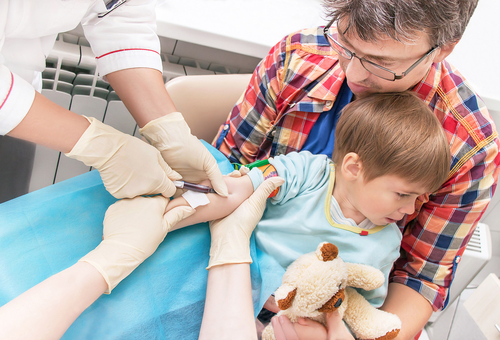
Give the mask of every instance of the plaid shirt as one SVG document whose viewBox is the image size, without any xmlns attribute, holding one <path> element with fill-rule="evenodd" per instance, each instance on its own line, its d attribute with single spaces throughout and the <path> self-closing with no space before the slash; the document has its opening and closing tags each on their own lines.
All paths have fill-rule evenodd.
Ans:
<svg viewBox="0 0 500 340">
<path fill-rule="evenodd" d="M 422 294 L 432 305 L 435 310 L 443 309 L 456 266 L 477 224 L 487 207 L 495 190 L 500 169 L 499 141 L 495 127 L 484 104 L 458 72 L 447 62 L 434 63 L 426 76 L 414 89 L 425 101 L 441 121 L 450 143 L 452 162 L 448 179 L 438 191 L 417 200 L 415 213 L 399 222 L 403 237 L 400 259 L 395 263 L 390 281 L 405 284 Z M 312 28 L 293 33 L 274 46 L 256 68 L 244 96 L 237 103 L 230 114 L 227 121 L 220 129 L 213 143 L 232 161 L 244 164 L 301 149 L 320 113 L 331 109 L 345 76 L 339 64 L 337 55 L 329 46 L 322 33 L 322 28 Z"/>
</svg>

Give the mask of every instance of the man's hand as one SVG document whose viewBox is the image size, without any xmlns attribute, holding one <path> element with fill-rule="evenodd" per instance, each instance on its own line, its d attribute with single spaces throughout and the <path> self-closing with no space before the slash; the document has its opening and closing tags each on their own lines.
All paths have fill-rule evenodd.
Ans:
<svg viewBox="0 0 500 340">
<path fill-rule="evenodd" d="M 70 152 L 65 155 L 81 161 L 87 165 L 96 168 L 99 172 L 107 190 L 116 198 L 131 198 L 142 195 L 161 194 L 167 197 L 173 196 L 176 189 L 172 181 L 182 178 L 166 164 L 158 150 L 137 138 L 120 132 L 108 126 L 93 118 L 87 118 L 91 124 L 83 134 Z"/>
<path fill-rule="evenodd" d="M 285 316 L 275 317 L 271 320 L 276 339 L 277 340 L 319 340 L 323 339 L 330 340 L 354 340 L 354 337 L 350 333 L 344 324 L 338 312 L 326 313 L 328 332 L 325 327 L 318 322 L 305 318 L 298 318 L 297 322 L 293 323 Z"/>
<path fill-rule="evenodd" d="M 286 316 L 282 315 L 280 316 L 273 317 L 271 321 L 275 335 L 276 340 L 320 340 L 327 339 L 327 332 L 325 327 L 319 323 L 306 318 L 298 318 L 297 323 L 292 323 Z"/>
<path fill-rule="evenodd" d="M 110 206 L 106 212 L 104 220 L 103 241 L 92 251 L 79 260 L 89 263 L 99 271 L 109 286 L 105 293 L 110 293 L 112 289 L 155 251 L 173 225 L 192 214 L 194 210 L 188 207 L 181 207 L 173 209 L 165 214 L 165 209 L 169 200 L 161 196 L 147 197 L 138 197 L 131 199 L 123 199 Z"/>
<path fill-rule="evenodd" d="M 142 128 L 140 130 L 141 135 L 152 145 L 160 151 L 163 158 L 171 168 L 181 175 L 183 180 L 185 181 L 198 183 L 205 179 L 209 179 L 216 192 L 225 198 L 228 194 L 227 188 L 217 164 L 216 160 L 197 138 L 191 134 L 191 131 L 180 112 L 174 112 L 162 117 L 151 121 Z"/>
</svg>

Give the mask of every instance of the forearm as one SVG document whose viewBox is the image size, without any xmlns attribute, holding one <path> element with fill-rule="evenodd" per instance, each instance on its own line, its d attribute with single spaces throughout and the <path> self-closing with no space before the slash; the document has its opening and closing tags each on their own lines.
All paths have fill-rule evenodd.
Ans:
<svg viewBox="0 0 500 340">
<path fill-rule="evenodd" d="M 231 264 L 216 266 L 209 270 L 207 286 L 207 292 L 204 312 L 199 339 L 257 339 L 256 328 L 253 311 L 253 305 L 251 293 L 251 281 L 249 264 Z"/>
<path fill-rule="evenodd" d="M 105 280 L 95 268 L 87 263 L 79 262 L 69 268 L 45 280 L 0 308 L 0 327 L 3 338 L 10 339 L 59 339 L 79 315 L 99 297 L 103 294 L 107 287 Z"/>
<path fill-rule="evenodd" d="M 181 221 L 174 226 L 173 230 L 198 223 L 210 221 L 225 217 L 235 210 L 235 209 L 253 193 L 253 186 L 249 176 L 235 177 L 224 176 L 224 180 L 228 188 L 229 193 L 228 197 L 223 197 L 216 194 L 206 194 L 210 202 L 209 204 L 197 207 L 195 213 L 189 217 Z M 187 202 L 181 196 L 172 200 L 167 207 L 167 211 L 179 206 L 188 206 Z"/>
<path fill-rule="evenodd" d="M 174 104 L 166 90 L 161 72 L 155 69 L 145 68 L 132 68 L 118 71 L 107 74 L 106 77 L 111 85 L 141 128 L 150 121 L 170 113 L 177 111 Z"/>
<path fill-rule="evenodd" d="M 8 134 L 9 136 L 21 139 L 45 146 L 65 153 L 69 152 L 80 138 L 90 124 L 84 117 L 65 109 L 51 101 L 36 91 L 34 101 L 28 113 L 21 122 L 12 130 Z"/>
<path fill-rule="evenodd" d="M 424 327 L 432 314 L 433 310 L 428 300 L 427 300 L 419 293 L 406 285 L 395 283 L 390 283 L 389 285 L 388 294 L 384 303 L 380 309 L 397 315 L 400 319 L 402 323 L 401 330 L 396 339 L 399 340 L 412 340 L 417 333 Z"/>
</svg>

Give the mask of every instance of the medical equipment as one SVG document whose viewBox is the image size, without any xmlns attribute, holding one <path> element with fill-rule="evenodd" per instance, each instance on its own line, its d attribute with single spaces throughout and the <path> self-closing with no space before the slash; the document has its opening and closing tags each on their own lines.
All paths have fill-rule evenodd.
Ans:
<svg viewBox="0 0 500 340">
<path fill-rule="evenodd" d="M 214 189 L 207 186 L 202 185 L 183 181 L 173 181 L 174 185 L 178 188 L 203 193 L 216 193 Z"/>
</svg>

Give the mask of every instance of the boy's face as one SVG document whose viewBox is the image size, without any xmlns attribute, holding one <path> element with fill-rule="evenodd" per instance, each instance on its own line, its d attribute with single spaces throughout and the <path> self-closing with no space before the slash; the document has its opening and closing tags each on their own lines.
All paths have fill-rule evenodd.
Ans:
<svg viewBox="0 0 500 340">
<path fill-rule="evenodd" d="M 385 175 L 366 182 L 362 176 L 356 181 L 354 189 L 352 193 L 352 204 L 359 212 L 373 223 L 377 225 L 383 225 L 396 222 L 400 220 L 407 214 L 412 214 L 415 209 L 415 202 L 417 197 L 427 192 L 421 185 L 409 182 L 401 177 L 394 175 Z"/>
</svg>

